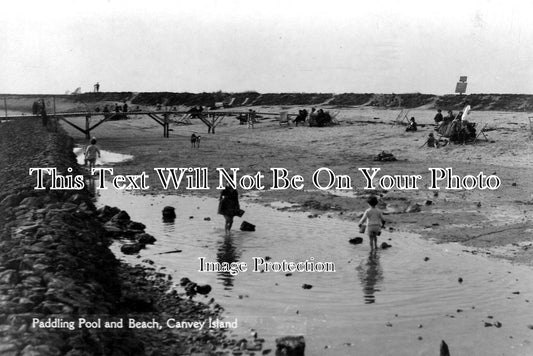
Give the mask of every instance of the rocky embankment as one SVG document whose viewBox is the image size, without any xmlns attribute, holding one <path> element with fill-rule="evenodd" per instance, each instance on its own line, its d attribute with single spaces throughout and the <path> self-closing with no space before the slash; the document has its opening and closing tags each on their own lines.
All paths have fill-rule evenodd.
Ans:
<svg viewBox="0 0 533 356">
<path fill-rule="evenodd" d="M 128 321 L 130 317 L 140 322 L 155 320 L 163 326 L 168 318 L 180 320 L 203 320 L 217 317 L 222 309 L 215 303 L 203 304 L 170 290 L 169 277 L 140 267 L 128 267 L 119 263 L 110 250 L 111 238 L 134 238 L 138 244 L 152 240 L 144 233 L 142 224 L 128 221 L 127 213 L 109 208 L 96 210 L 88 192 L 84 190 L 35 190 L 37 177 L 29 175 L 29 167 L 54 167 L 62 174 L 80 175 L 72 150 L 72 140 L 62 132 L 52 133 L 45 130 L 38 120 L 27 119 L 0 124 L 0 355 L 149 355 L 186 354 L 192 352 L 208 354 L 224 341 L 223 331 L 161 328 L 129 328 Z M 124 321 L 124 327 L 112 327 L 80 325 L 80 318 L 91 322 Z M 129 236 L 121 236 L 121 224 L 126 224 L 123 231 L 129 231 Z"/>
</svg>

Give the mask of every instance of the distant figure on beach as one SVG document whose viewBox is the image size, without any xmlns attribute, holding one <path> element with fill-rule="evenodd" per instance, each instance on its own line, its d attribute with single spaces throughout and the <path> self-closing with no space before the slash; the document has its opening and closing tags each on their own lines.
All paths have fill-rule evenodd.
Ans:
<svg viewBox="0 0 533 356">
<path fill-rule="evenodd" d="M 85 165 L 89 164 L 89 173 L 95 166 L 97 156 L 100 159 L 101 155 L 99 148 L 96 146 L 97 140 L 93 137 L 90 142 L 90 145 L 86 147 L 85 154 Z"/>
<path fill-rule="evenodd" d="M 302 109 L 304 110 L 299 110 L 299 114 L 298 115 L 294 120 L 294 122 L 297 127 L 299 123 L 305 123 L 306 119 L 308 115 L 308 113 L 306 109 Z"/>
<path fill-rule="evenodd" d="M 429 135 L 427 141 L 425 143 L 428 147 L 437 148 L 438 148 L 438 142 L 435 138 L 433 133 L 429 133 Z"/>
<path fill-rule="evenodd" d="M 332 119 L 329 113 L 324 111 L 323 109 L 319 109 L 317 112 L 316 117 L 315 115 L 316 126 L 321 127 L 323 127 L 330 124 Z"/>
<path fill-rule="evenodd" d="M 240 206 L 238 198 L 238 194 L 237 190 L 232 187 L 228 184 L 222 192 L 221 192 L 219 200 L 218 214 L 223 215 L 225 220 L 225 230 L 226 236 L 229 236 L 232 227 L 234 216 L 239 216 Z"/>
<path fill-rule="evenodd" d="M 94 92 L 98 93 L 99 91 L 100 85 L 98 81 L 94 86 Z"/>
<path fill-rule="evenodd" d="M 96 106 L 94 110 L 96 112 L 100 112 L 100 110 L 99 106 Z"/>
<path fill-rule="evenodd" d="M 416 132 L 417 130 L 417 124 L 414 117 L 411 117 L 410 122 L 405 131 L 408 132 Z"/>
<path fill-rule="evenodd" d="M 125 100 L 123 106 L 122 111 L 124 112 L 128 112 L 128 106 L 126 101 Z"/>
<path fill-rule="evenodd" d="M 247 124 L 248 124 L 247 128 L 251 128 L 252 129 L 254 128 L 255 116 L 255 111 L 254 111 L 251 109 L 249 109 L 248 117 L 247 120 Z"/>
<path fill-rule="evenodd" d="M 317 117 L 316 108 L 313 107 L 311 110 L 311 113 L 309 115 L 309 126 L 311 127 L 316 126 L 317 122 L 316 117 Z"/>
<path fill-rule="evenodd" d="M 116 113 L 120 112 L 120 108 L 121 109 L 119 105 L 117 104 L 119 103 L 115 103 L 115 111 Z"/>
<path fill-rule="evenodd" d="M 158 103 L 156 107 L 157 111 L 161 111 L 162 109 L 162 104 L 160 103 Z"/>
<path fill-rule="evenodd" d="M 43 127 L 47 128 L 48 126 L 48 117 L 46 112 L 46 108 L 44 99 L 42 99 L 40 100 L 39 111 L 39 115 L 41 115 L 42 123 Z"/>
<path fill-rule="evenodd" d="M 190 139 L 191 141 L 191 148 L 199 148 L 200 146 L 200 144 L 201 136 L 197 135 L 196 131 L 195 133 L 192 134 Z"/>
<path fill-rule="evenodd" d="M 39 101 L 35 101 L 32 106 L 32 111 L 33 115 L 38 115 L 40 112 L 41 106 Z"/>
<path fill-rule="evenodd" d="M 434 118 L 435 124 L 438 125 L 444 120 L 442 113 L 442 110 L 440 109 L 438 109 L 438 111 Z"/>
<path fill-rule="evenodd" d="M 367 201 L 370 207 L 364 213 L 362 217 L 359 222 L 359 228 L 366 222 L 366 231 L 369 237 L 370 241 L 370 245 L 371 249 L 377 248 L 377 236 L 381 234 L 381 228 L 383 228 L 385 224 L 385 220 L 384 219 L 381 211 L 376 208 L 378 201 L 377 197 L 371 196 Z"/>
<path fill-rule="evenodd" d="M 446 123 L 448 123 L 454 120 L 455 116 L 456 115 L 454 115 L 452 110 L 450 110 L 449 109 L 448 114 L 444 119 L 443 122 Z"/>
<path fill-rule="evenodd" d="M 196 106 L 192 108 L 188 111 L 191 115 L 191 118 L 199 118 L 202 112 L 203 112 L 203 108 L 200 106 Z"/>
</svg>

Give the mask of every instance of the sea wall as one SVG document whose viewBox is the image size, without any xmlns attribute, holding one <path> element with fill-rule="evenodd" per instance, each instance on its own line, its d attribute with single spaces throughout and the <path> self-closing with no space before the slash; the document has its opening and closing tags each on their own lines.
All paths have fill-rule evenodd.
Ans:
<svg viewBox="0 0 533 356">
<path fill-rule="evenodd" d="M 90 328 L 79 326 L 79 319 L 111 321 L 134 315 L 139 320 L 161 319 L 163 311 L 173 317 L 186 315 L 194 321 L 217 315 L 221 308 L 215 303 L 208 306 L 178 295 L 177 290 L 167 294 L 170 284 L 167 276 L 136 267 L 130 267 L 120 264 L 109 249 L 111 241 L 88 192 L 84 190 L 35 190 L 37 177 L 29 175 L 29 167 L 54 167 L 62 174 L 80 174 L 72 149 L 72 140 L 63 132 L 48 132 L 37 119 L 25 119 L 14 122 L 0 123 L 0 355 L 126 355 L 165 354 L 178 350 L 184 353 L 203 350 L 223 339 L 223 333 L 214 333 L 201 338 L 192 331 L 185 331 L 178 335 L 171 330 L 135 330 L 127 327 L 113 328 L 98 327 Z M 76 323 L 72 331 L 68 326 L 70 321 Z"/>
<path fill-rule="evenodd" d="M 32 103 L 39 98 L 47 98 L 47 106 L 57 105 L 57 111 L 70 111 L 91 110 L 98 106 L 120 104 L 127 100 L 131 105 L 152 106 L 160 105 L 167 106 L 185 106 L 190 107 L 199 105 L 209 107 L 222 104 L 232 103 L 231 107 L 262 106 L 273 106 L 296 105 L 306 107 L 324 105 L 343 107 L 351 107 L 356 106 L 397 109 L 402 108 L 412 109 L 417 108 L 451 110 L 460 110 L 468 103 L 475 110 L 517 111 L 524 112 L 533 110 L 533 95 L 519 94 L 489 94 L 445 95 L 439 96 L 431 94 L 413 93 L 391 94 L 361 93 L 344 93 L 340 94 L 324 93 L 260 93 L 253 91 L 234 93 L 220 92 L 203 93 L 143 92 L 139 93 L 125 92 L 113 92 L 87 93 L 71 95 L 0 95 L 7 99 L 8 109 L 12 111 L 31 112 Z"/>
<path fill-rule="evenodd" d="M 49 320 L 77 321 L 79 317 L 90 318 L 99 315 L 106 316 L 115 314 L 121 299 L 121 285 L 118 275 L 118 262 L 108 248 L 110 241 L 105 237 L 89 195 L 86 191 L 39 191 L 34 189 L 36 178 L 28 174 L 30 167 L 57 167 L 58 171 L 68 173 L 66 168 L 72 168 L 73 175 L 78 173 L 72 149 L 72 140 L 63 133 L 51 133 L 46 131 L 38 120 L 24 120 L 16 122 L 2 123 L 0 129 L 0 354 L 8 355 L 114 354 L 117 339 L 124 340 L 120 347 L 125 354 L 143 354 L 143 345 L 129 329 L 110 330 L 52 327 L 35 327 L 35 318 L 45 322 Z"/>
</svg>

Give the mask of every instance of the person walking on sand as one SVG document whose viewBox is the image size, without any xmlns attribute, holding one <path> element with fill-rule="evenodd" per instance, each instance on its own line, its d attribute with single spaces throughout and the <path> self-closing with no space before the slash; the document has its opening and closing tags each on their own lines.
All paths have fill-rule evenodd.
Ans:
<svg viewBox="0 0 533 356">
<path fill-rule="evenodd" d="M 89 164 L 89 172 L 91 172 L 91 169 L 95 167 L 96 157 L 100 158 L 101 154 L 99 149 L 96 145 L 97 140 L 93 137 L 90 142 L 90 145 L 86 147 L 85 154 L 85 164 L 86 166 L 88 162 Z"/>
<path fill-rule="evenodd" d="M 370 207 L 364 213 L 362 217 L 359 222 L 360 229 L 366 221 L 366 231 L 369 237 L 371 249 L 377 249 L 377 236 L 381 234 L 381 228 L 383 228 L 385 224 L 385 220 L 384 219 L 381 211 L 376 208 L 378 201 L 377 197 L 371 195 L 367 201 Z"/>
<path fill-rule="evenodd" d="M 238 198 L 238 194 L 237 190 L 232 187 L 228 184 L 222 192 L 221 192 L 219 200 L 218 214 L 223 215 L 225 220 L 225 230 L 226 236 L 229 236 L 233 223 L 234 216 L 240 216 L 240 206 Z"/>
</svg>

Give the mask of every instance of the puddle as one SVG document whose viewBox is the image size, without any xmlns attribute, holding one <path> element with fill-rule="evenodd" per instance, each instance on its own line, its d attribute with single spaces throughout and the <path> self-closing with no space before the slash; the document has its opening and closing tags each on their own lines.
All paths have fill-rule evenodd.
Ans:
<svg viewBox="0 0 533 356">
<path fill-rule="evenodd" d="M 171 274 L 175 282 L 185 276 L 196 282 L 209 284 L 214 288 L 205 301 L 212 297 L 225 308 L 224 317 L 231 322 L 237 317 L 239 327 L 233 332 L 235 336 L 249 337 L 251 327 L 266 341 L 265 348 L 275 348 L 274 338 L 285 335 L 304 335 L 306 339 L 306 355 L 437 355 L 441 340 L 447 341 L 452 355 L 533 355 L 533 331 L 527 327 L 533 323 L 533 275 L 530 268 L 493 260 L 463 252 L 464 247 L 454 244 L 436 245 L 411 234 L 383 232 L 378 242 L 386 241 L 394 247 L 371 253 L 366 236 L 362 245 L 350 245 L 347 240 L 358 235 L 356 223 L 326 218 L 308 218 L 307 213 L 285 212 L 244 201 L 240 205 L 246 212 L 242 219 L 236 218 L 231 239 L 224 236 L 223 218 L 216 214 L 217 199 L 192 196 L 144 196 L 114 190 L 98 191 L 98 205 L 117 206 L 127 211 L 134 220 L 143 222 L 158 241 L 140 253 L 140 258 L 120 254 L 118 244 L 113 245 L 114 252 L 121 258 L 133 264 L 149 258 L 164 272 Z M 314 257 L 314 261 L 329 261 L 335 264 L 336 272 L 324 273 L 260 273 L 249 271 L 233 276 L 228 273 L 198 273 L 200 256 L 209 261 L 229 262 L 243 261 L 252 266 L 252 257 L 271 257 L 271 261 L 304 261 Z M 163 223 L 161 217 L 163 206 L 175 206 L 177 217 L 174 223 Z M 240 232 L 238 228 L 243 219 L 256 225 L 256 232 Z M 157 255 L 180 248 L 181 253 Z M 486 327 L 484 322 L 497 323 L 503 325 Z M 311 289 L 302 289 L 303 284 L 313 285 Z M 181 294 L 184 288 L 176 287 Z"/>
<path fill-rule="evenodd" d="M 105 165 L 114 164 L 131 160 L 133 159 L 133 155 L 121 154 L 103 150 L 100 149 L 101 157 L 96 159 L 96 165 L 101 165 L 99 166 Z M 77 163 L 83 166 L 85 162 L 84 161 L 84 152 L 85 148 L 79 147 L 74 147 L 73 151 L 77 158 Z"/>
</svg>

